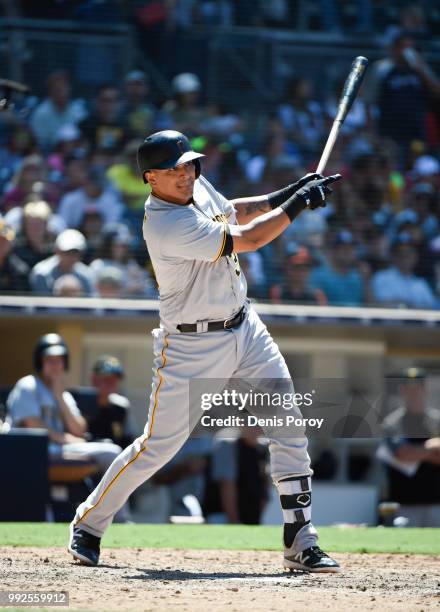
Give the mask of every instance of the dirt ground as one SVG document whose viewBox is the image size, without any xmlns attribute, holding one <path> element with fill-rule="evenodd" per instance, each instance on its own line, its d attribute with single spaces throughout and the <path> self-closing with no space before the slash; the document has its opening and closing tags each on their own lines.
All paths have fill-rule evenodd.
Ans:
<svg viewBox="0 0 440 612">
<path fill-rule="evenodd" d="M 1 590 L 69 591 L 71 610 L 116 610 L 149 611 L 166 610 L 216 612 L 226 608 L 239 611 L 295 610 L 328 611 L 378 610 L 427 611 L 440 608 L 440 560 L 432 556 L 406 555 L 334 554 L 343 567 L 343 574 L 318 574 L 290 573 L 282 571 L 280 554 L 272 552 L 179 550 L 163 549 L 103 549 L 100 567 L 92 568 L 79 565 L 62 549 L 21 548 L 3 547 L 0 556 Z"/>
</svg>

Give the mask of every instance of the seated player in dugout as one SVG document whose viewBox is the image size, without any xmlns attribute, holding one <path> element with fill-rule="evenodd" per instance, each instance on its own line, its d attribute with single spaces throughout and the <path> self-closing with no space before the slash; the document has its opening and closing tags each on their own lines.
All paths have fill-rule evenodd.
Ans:
<svg viewBox="0 0 440 612">
<path fill-rule="evenodd" d="M 151 186 L 152 191 L 146 202 L 143 233 L 160 290 L 160 327 L 153 330 L 154 361 L 152 390 L 145 430 L 114 462 L 96 488 L 79 507 L 70 528 L 68 551 L 82 563 L 93 566 L 99 563 L 101 537 L 112 522 L 115 513 L 137 487 L 152 476 L 176 454 L 186 441 L 196 420 L 202 416 L 200 403 L 190 401 L 189 386 L 191 380 L 199 378 L 212 380 L 216 392 L 223 381 L 233 378 L 252 379 L 291 379 L 286 363 L 272 337 L 247 298 L 246 280 L 240 268 L 237 254 L 256 250 L 278 237 L 303 210 L 325 206 L 327 196 L 331 193 L 330 184 L 339 179 L 340 175 L 325 177 L 316 174 L 308 175 L 276 192 L 254 197 L 227 200 L 201 174 L 201 154 L 194 151 L 185 135 L 171 129 L 149 135 L 138 150 L 138 162 L 144 183 Z M 269 441 L 272 478 L 278 490 L 284 519 L 284 568 L 314 572 L 339 572 L 339 564 L 317 546 L 318 534 L 311 521 L 311 468 L 304 431 L 288 429 L 283 436 L 274 435 Z M 295 407 L 292 412 L 300 418 L 299 408 Z"/>
<path fill-rule="evenodd" d="M 134 432 L 136 428 L 133 422 L 130 403 L 129 399 L 119 392 L 124 375 L 124 369 L 119 359 L 110 355 L 103 355 L 98 358 L 93 367 L 92 382 L 94 393 L 87 403 L 87 410 L 84 411 L 89 434 L 93 440 L 103 440 L 107 439 L 124 448 L 132 442 L 135 436 Z"/>
<path fill-rule="evenodd" d="M 428 402 L 426 371 L 418 367 L 409 367 L 400 372 L 399 393 L 399 405 L 384 420 L 383 425 L 386 438 L 378 451 L 378 457 L 387 465 L 388 487 L 389 499 L 400 504 L 399 514 L 409 519 L 409 527 L 440 527 L 440 409 Z"/>
<path fill-rule="evenodd" d="M 51 333 L 41 337 L 35 345 L 33 357 L 34 365 L 34 372 L 18 380 L 7 398 L 7 420 L 12 427 L 36 428 L 47 429 L 49 441 L 49 461 L 88 459 L 93 460 L 98 466 L 101 473 L 105 471 L 120 452 L 121 447 L 111 442 L 86 442 L 87 423 L 81 414 L 73 397 L 66 387 L 66 376 L 69 366 L 69 350 L 63 338 L 59 334 Z"/>
</svg>

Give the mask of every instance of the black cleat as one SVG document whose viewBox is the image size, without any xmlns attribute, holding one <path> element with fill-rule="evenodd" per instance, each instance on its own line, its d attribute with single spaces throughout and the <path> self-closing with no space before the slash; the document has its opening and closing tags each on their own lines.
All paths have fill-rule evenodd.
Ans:
<svg viewBox="0 0 440 612">
<path fill-rule="evenodd" d="M 78 527 L 74 527 L 73 523 L 70 524 L 70 538 L 68 546 L 68 552 L 70 552 L 75 559 L 79 560 L 81 564 L 89 566 L 97 566 L 99 561 L 100 551 L 100 538 L 93 535 L 83 530 Z"/>
<path fill-rule="evenodd" d="M 338 563 L 324 552 L 317 546 L 313 546 L 296 554 L 289 554 L 289 551 L 286 551 L 284 557 L 284 565 L 285 569 L 294 570 L 300 570 L 309 572 L 332 573 L 339 573 L 341 569 Z"/>
</svg>

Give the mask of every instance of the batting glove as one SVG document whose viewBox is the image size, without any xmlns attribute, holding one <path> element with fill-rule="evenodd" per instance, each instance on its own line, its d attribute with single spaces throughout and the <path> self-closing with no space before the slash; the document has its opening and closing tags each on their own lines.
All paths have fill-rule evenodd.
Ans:
<svg viewBox="0 0 440 612">
<path fill-rule="evenodd" d="M 273 210 L 278 207 L 282 204 L 295 193 L 309 182 L 316 179 L 321 179 L 324 177 L 320 174 L 316 173 L 308 173 L 296 182 L 278 191 L 267 194 L 267 198 L 270 205 Z"/>
<path fill-rule="evenodd" d="M 305 207 L 314 210 L 319 207 L 325 207 L 326 203 L 326 197 L 333 192 L 328 185 L 342 178 L 340 174 L 330 176 L 309 181 L 280 206 L 289 217 L 291 222 Z"/>
</svg>

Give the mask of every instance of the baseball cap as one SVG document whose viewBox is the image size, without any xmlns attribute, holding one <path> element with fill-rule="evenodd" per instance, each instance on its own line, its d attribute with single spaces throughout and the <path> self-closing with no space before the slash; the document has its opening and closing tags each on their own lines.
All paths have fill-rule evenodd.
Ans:
<svg viewBox="0 0 440 612">
<path fill-rule="evenodd" d="M 97 281 L 100 283 L 109 283 L 116 286 L 122 286 L 124 281 L 123 273 L 120 269 L 115 266 L 111 265 L 104 265 L 97 274 Z"/>
<path fill-rule="evenodd" d="M 15 238 L 15 233 L 14 229 L 5 223 L 4 219 L 0 219 L 0 236 L 3 237 L 10 242 L 12 242 Z"/>
<path fill-rule="evenodd" d="M 413 246 L 414 248 L 414 241 L 410 234 L 408 232 L 402 231 L 396 235 L 391 244 L 391 249 L 393 250 L 399 247 L 399 246 L 406 245 Z"/>
<path fill-rule="evenodd" d="M 395 223 L 396 227 L 401 227 L 407 224 L 419 224 L 419 216 L 416 211 L 410 209 L 406 209 L 396 214 Z"/>
<path fill-rule="evenodd" d="M 172 87 L 175 93 L 179 94 L 184 93 L 190 93 L 200 91 L 201 87 L 201 82 L 197 75 L 193 73 L 182 73 L 175 76 L 172 80 Z"/>
<path fill-rule="evenodd" d="M 83 234 L 77 230 L 73 229 L 67 229 L 60 233 L 56 239 L 55 244 L 56 248 L 61 251 L 65 252 L 73 250 L 85 251 L 87 247 L 87 243 L 85 238 Z"/>
<path fill-rule="evenodd" d="M 144 83 L 147 79 L 146 73 L 140 70 L 133 70 L 129 72 L 128 72 L 125 78 L 125 81 L 128 82 L 143 81 Z"/>
<path fill-rule="evenodd" d="M 112 243 L 129 245 L 132 243 L 133 239 L 132 235 L 129 229 L 125 224 L 116 222 L 114 223 L 109 223 L 105 226 L 103 231 L 105 238 L 109 238 Z"/>
<path fill-rule="evenodd" d="M 124 375 L 124 370 L 122 365 L 118 358 L 110 355 L 103 355 L 98 358 L 93 367 L 93 372 L 96 374 L 105 374 L 110 375 L 114 374 L 122 378 Z"/>
<path fill-rule="evenodd" d="M 440 257 L 440 235 L 434 238 L 430 243 L 430 249 L 434 255 L 438 258 Z"/>
<path fill-rule="evenodd" d="M 347 245 L 355 245 L 355 240 L 352 233 L 347 230 L 341 230 L 334 235 L 331 241 L 332 246 Z"/>
<path fill-rule="evenodd" d="M 50 217 L 52 213 L 49 204 L 45 201 L 42 200 L 38 201 L 33 201 L 29 202 L 25 205 L 23 209 L 23 213 L 24 217 L 36 218 L 41 219 L 47 221 Z"/>
<path fill-rule="evenodd" d="M 435 157 L 428 155 L 424 155 L 417 158 L 414 164 L 413 171 L 415 175 L 422 177 L 434 175 L 440 173 L 440 163 Z"/>
</svg>

